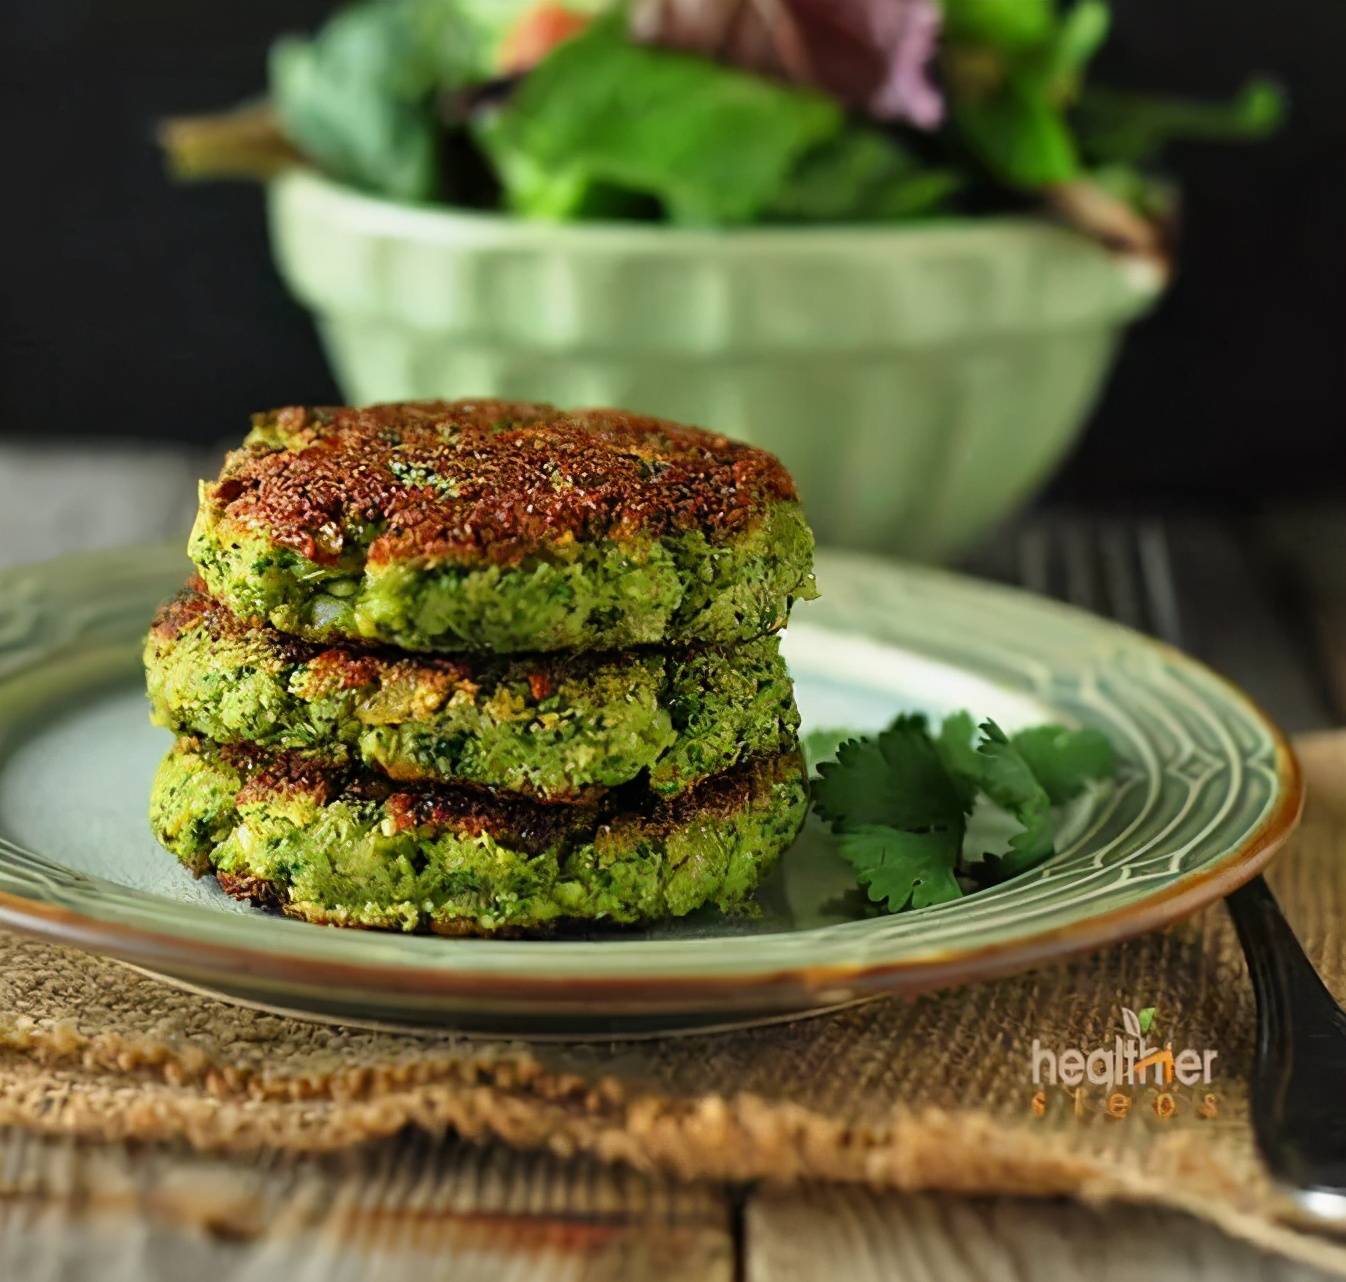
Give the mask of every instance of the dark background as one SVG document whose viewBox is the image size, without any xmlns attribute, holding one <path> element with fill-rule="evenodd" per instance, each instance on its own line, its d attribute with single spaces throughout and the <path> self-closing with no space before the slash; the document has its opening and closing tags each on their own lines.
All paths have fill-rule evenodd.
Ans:
<svg viewBox="0 0 1346 1282">
<path fill-rule="evenodd" d="M 266 43 L 277 30 L 313 26 L 329 6 L 321 0 L 239 0 L 224 6 L 165 0 L 8 0 L 1 23 L 8 55 L 0 99 L 9 138 L 0 359 L 0 432 L 38 438 L 110 435 L 213 441 L 232 436 L 250 408 L 336 396 L 307 318 L 286 296 L 268 262 L 260 191 L 240 184 L 175 187 L 166 180 L 152 142 L 153 121 L 166 114 L 216 109 L 259 91 Z M 1080 501 L 1207 503 L 1222 506 L 1339 492 L 1346 463 L 1346 220 L 1346 7 L 1337 0 L 1118 0 L 1112 37 L 1097 67 L 1111 84 L 1227 96 L 1254 70 L 1276 75 L 1292 95 L 1290 124 L 1268 143 L 1244 146 L 1185 146 L 1168 156 L 1186 194 L 1179 277 L 1158 312 L 1134 330 L 1087 436 L 1055 486 L 1056 496 Z"/>
</svg>

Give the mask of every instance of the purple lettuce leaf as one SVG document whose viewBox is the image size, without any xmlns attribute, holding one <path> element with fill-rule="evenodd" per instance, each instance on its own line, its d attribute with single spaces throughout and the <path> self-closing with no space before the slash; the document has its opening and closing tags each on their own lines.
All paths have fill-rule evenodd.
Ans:
<svg viewBox="0 0 1346 1282">
<path fill-rule="evenodd" d="M 631 12 L 631 33 L 639 41 L 695 53 L 754 72 L 823 91 L 848 106 L 883 121 L 900 121 L 924 129 L 934 129 L 943 119 L 943 99 L 930 74 L 941 23 L 941 10 L 935 0 L 635 0 Z"/>
</svg>

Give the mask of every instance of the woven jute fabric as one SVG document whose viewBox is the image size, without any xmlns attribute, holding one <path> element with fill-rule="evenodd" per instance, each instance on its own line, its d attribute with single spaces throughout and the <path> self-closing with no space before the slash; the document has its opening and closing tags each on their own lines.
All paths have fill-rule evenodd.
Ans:
<svg viewBox="0 0 1346 1282">
<path fill-rule="evenodd" d="M 179 1140 L 218 1150 L 331 1150 L 383 1137 L 410 1126 L 626 1162 L 690 1179 L 859 1181 L 877 1186 L 1145 1201 L 1187 1209 L 1246 1239 L 1346 1272 L 1346 1247 L 1302 1232 L 1278 1217 L 1277 1200 L 1257 1160 L 1247 1114 L 1255 1012 L 1246 969 L 1227 915 L 1218 905 L 1159 933 L 1023 976 L 906 1001 L 882 1000 L 825 1017 L 756 1030 L 627 1044 L 540 1047 L 439 1036 L 414 1037 L 323 1026 L 241 1009 L 169 988 L 108 961 L 0 933 L 0 1123 L 100 1139 Z M 1271 871 L 1272 884 L 1319 971 L 1339 997 L 1346 989 L 1346 734 L 1311 737 L 1299 745 L 1310 789 L 1305 824 Z M 1217 1052 L 1210 1085 L 1108 1089 L 1034 1085 L 1033 1044 L 1056 1051 L 1113 1046 L 1127 1010 L 1155 1007 L 1152 1040 Z"/>
</svg>

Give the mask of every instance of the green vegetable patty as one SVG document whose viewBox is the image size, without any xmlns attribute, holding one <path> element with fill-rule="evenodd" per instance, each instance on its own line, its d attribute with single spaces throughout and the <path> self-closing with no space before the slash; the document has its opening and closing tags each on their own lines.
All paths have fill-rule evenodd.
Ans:
<svg viewBox="0 0 1346 1282">
<path fill-rule="evenodd" d="M 718 775 L 673 801 L 657 801 L 645 792 L 587 807 L 560 807 L 445 785 L 405 787 L 368 772 L 332 769 L 293 754 L 270 755 L 181 738 L 158 769 L 151 800 L 151 822 L 157 838 L 198 875 L 212 871 L 227 892 L 316 923 L 459 934 L 532 931 L 567 921 L 631 923 L 684 914 L 711 902 L 726 911 L 742 907 L 764 874 L 798 833 L 807 807 L 807 788 L 798 752 L 782 754 Z"/>
<path fill-rule="evenodd" d="M 208 595 L 190 587 L 160 608 L 146 642 L 144 655 L 153 720 L 162 726 L 225 743 L 250 743 L 269 749 L 300 751 L 335 764 L 362 763 L 396 779 L 473 783 L 554 800 L 579 801 L 644 776 L 656 794 L 674 794 L 749 757 L 773 755 L 794 746 L 799 721 L 790 680 L 774 636 L 727 649 L 503 658 L 414 656 L 350 648 L 323 648 L 266 627 L 246 625 Z"/>
<path fill-rule="evenodd" d="M 218 482 L 204 484 L 189 551 L 210 591 L 241 616 L 264 618 L 282 631 L 317 640 L 358 639 L 419 651 L 617 650 L 639 645 L 728 644 L 755 638 L 783 626 L 794 598 L 813 595 L 812 542 L 790 475 L 772 455 L 713 433 L 613 410 L 561 411 L 545 405 L 491 401 L 430 401 L 352 409 L 292 407 L 257 416 L 243 447 L 229 455 Z"/>
</svg>

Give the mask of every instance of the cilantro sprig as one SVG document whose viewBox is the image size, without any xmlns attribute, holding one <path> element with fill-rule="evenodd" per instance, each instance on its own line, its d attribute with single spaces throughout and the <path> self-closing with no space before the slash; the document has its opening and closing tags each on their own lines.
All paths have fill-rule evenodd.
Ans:
<svg viewBox="0 0 1346 1282">
<path fill-rule="evenodd" d="M 948 902 L 972 889 L 1016 876 L 1042 863 L 1055 851 L 1053 808 L 1077 796 L 1091 780 L 1105 779 L 1115 769 L 1111 745 L 1100 732 L 1044 724 L 1009 736 L 989 718 L 978 726 L 967 712 L 946 717 L 935 735 L 921 715 L 902 715 L 878 735 L 844 738 L 824 731 L 811 736 L 812 759 L 818 761 L 812 806 L 838 837 L 838 848 L 872 901 L 894 912 Z M 1005 851 L 987 851 L 974 863 L 964 860 L 967 820 L 981 795 L 1019 824 Z M 818 760 L 834 752 L 834 760 Z"/>
</svg>

